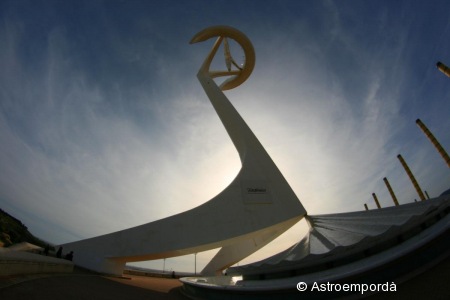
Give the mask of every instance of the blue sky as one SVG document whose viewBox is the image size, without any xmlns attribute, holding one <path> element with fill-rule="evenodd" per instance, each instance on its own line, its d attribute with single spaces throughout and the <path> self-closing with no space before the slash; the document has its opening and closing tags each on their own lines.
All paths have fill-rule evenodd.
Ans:
<svg viewBox="0 0 450 300">
<path fill-rule="evenodd" d="M 436 69 L 437 60 L 450 65 L 450 3 L 446 1 L 59 1 L 2 1 L 0 6 L 0 207 L 24 222 L 35 235 L 55 243 L 65 243 L 143 224 L 193 208 L 213 197 L 229 184 L 240 168 L 238 155 L 196 78 L 196 74 L 213 41 L 189 45 L 192 35 L 209 26 L 221 24 L 236 27 L 250 38 L 256 50 L 256 67 L 250 78 L 241 86 L 226 93 L 278 166 L 310 214 L 317 214 L 361 210 L 365 202 L 375 209 L 371 193 L 376 192 L 382 206 L 393 205 L 382 178 L 387 176 L 401 204 L 419 198 L 396 156 L 401 153 L 422 187 L 432 198 L 450 187 L 450 170 L 414 122 L 419 117 L 450 152 L 450 79 Z M 277 240 L 242 263 L 258 260 L 285 249 L 300 239 L 306 230 L 302 221 Z M 166 269 L 194 271 L 192 256 L 166 260 Z M 197 255 L 198 271 L 206 263 L 213 251 Z M 146 265 L 162 268 L 160 260 Z"/>
</svg>

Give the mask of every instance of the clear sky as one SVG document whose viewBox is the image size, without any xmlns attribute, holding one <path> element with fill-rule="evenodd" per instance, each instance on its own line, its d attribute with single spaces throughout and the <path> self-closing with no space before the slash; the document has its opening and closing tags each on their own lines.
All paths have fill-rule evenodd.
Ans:
<svg viewBox="0 0 450 300">
<path fill-rule="evenodd" d="M 96 1 L 2 1 L 0 9 L 0 207 L 24 222 L 35 235 L 56 244 L 74 241 L 135 226 L 175 214 L 202 204 L 223 190 L 237 174 L 240 166 L 238 154 L 195 76 L 213 41 L 189 45 L 190 37 L 210 25 L 230 25 L 244 32 L 255 46 L 256 66 L 250 78 L 241 86 L 226 93 L 278 166 L 310 215 L 362 210 L 364 203 L 375 209 L 371 193 L 376 192 L 382 206 L 394 205 L 381 178 L 388 177 L 400 203 L 409 203 L 419 198 L 397 158 L 401 153 L 422 187 L 433 198 L 450 187 L 450 170 L 414 122 L 419 117 L 450 152 L 450 79 L 436 69 L 437 60 L 450 65 L 450 1 Z M 258 260 L 283 250 L 299 240 L 306 230 L 303 222 L 244 262 Z M 166 260 L 166 269 L 194 271 L 194 260 L 192 256 Z M 213 252 L 197 255 L 197 270 L 201 270 Z M 163 267 L 160 260 L 148 266 Z"/>
</svg>

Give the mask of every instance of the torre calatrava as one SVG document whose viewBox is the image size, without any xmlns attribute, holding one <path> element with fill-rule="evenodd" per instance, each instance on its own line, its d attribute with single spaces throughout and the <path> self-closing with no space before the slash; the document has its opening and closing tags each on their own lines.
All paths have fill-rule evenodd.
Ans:
<svg viewBox="0 0 450 300">
<path fill-rule="evenodd" d="M 221 274 L 223 270 L 240 261 L 266 245 L 302 219 L 306 215 L 306 211 L 294 192 L 254 134 L 224 94 L 223 91 L 237 87 L 249 77 L 255 64 L 255 54 L 252 44 L 245 35 L 233 28 L 225 26 L 216 26 L 205 29 L 194 36 L 190 43 L 198 43 L 214 38 L 218 38 L 198 72 L 197 77 L 223 124 L 236 148 L 241 160 L 242 166 L 237 176 L 227 188 L 206 203 L 188 211 L 166 218 L 135 227 L 85 240 L 77 241 L 63 245 L 64 249 L 70 249 L 77 254 L 73 261 L 82 267 L 103 273 L 121 276 L 126 262 L 152 260 L 180 256 L 220 248 L 218 252 L 200 273 L 204 275 Z M 228 38 L 237 42 L 243 48 L 246 60 L 242 66 L 235 62 L 229 49 Z M 222 43 L 224 46 L 226 69 L 221 71 L 210 71 L 210 65 Z M 213 79 L 222 76 L 229 77 L 219 87 Z"/>
<path fill-rule="evenodd" d="M 361 295 L 361 290 L 353 289 L 323 292 L 319 294 L 305 288 L 316 285 L 340 283 L 355 287 L 365 284 L 369 286 L 385 285 L 395 290 L 395 283 L 426 267 L 437 263 L 450 252 L 450 190 L 437 197 L 426 200 L 418 183 L 402 156 L 397 155 L 418 194 L 422 201 L 405 204 L 400 204 L 387 178 L 383 178 L 394 205 L 382 208 L 375 194 L 372 194 L 378 209 L 371 209 L 365 204 L 365 210 L 355 212 L 321 215 L 304 215 L 309 228 L 308 233 L 292 246 L 281 252 L 270 257 L 254 263 L 227 268 L 227 276 L 194 277 L 182 278 L 184 293 L 194 299 L 247 299 L 251 295 L 252 299 L 297 299 L 301 298 L 326 299 Z M 227 71 L 211 73 L 200 71 L 198 77 L 225 126 L 238 128 L 244 121 L 240 118 L 232 118 L 238 113 L 232 108 L 222 109 L 223 105 L 230 106 L 229 102 L 218 91 L 213 82 L 205 74 L 212 76 L 229 74 L 239 77 L 240 70 L 231 71 L 229 67 Z M 243 43 L 242 34 L 230 28 L 212 28 L 201 34 L 210 37 L 214 35 L 218 36 L 213 48 L 213 52 L 223 40 L 233 39 L 244 48 L 249 48 L 248 39 Z M 258 145 L 258 150 L 251 153 L 245 153 L 245 160 L 257 161 L 247 156 L 255 155 L 260 162 L 263 151 L 253 134 L 234 138 L 232 131 L 227 129 L 241 156 L 239 148 L 243 145 Z M 265 192 L 273 190 L 264 179 L 247 173 L 244 182 L 255 182 Z M 442 147 L 421 122 L 417 122 L 436 147 L 448 164 L 448 157 Z M 259 201 L 252 197 L 252 203 L 270 203 L 265 196 L 260 195 Z M 223 86 L 232 83 L 235 78 L 231 77 Z M 448 75 L 448 68 L 441 66 L 441 70 Z M 209 66 L 210 54 L 203 66 Z M 232 57 L 225 48 L 226 57 Z M 199 41 L 199 34 L 193 40 Z"/>
</svg>

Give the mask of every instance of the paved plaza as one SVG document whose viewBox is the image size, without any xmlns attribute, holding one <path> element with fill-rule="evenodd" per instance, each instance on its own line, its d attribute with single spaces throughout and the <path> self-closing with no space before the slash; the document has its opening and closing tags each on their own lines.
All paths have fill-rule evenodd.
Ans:
<svg viewBox="0 0 450 300">
<path fill-rule="evenodd" d="M 54 275 L 37 275 L 22 277 L 4 278 L 0 280 L 0 299 L 19 300 L 25 299 L 30 300 L 50 299 L 73 300 L 95 299 L 97 300 L 132 299 L 179 300 L 183 300 L 188 299 L 181 294 L 181 283 L 176 279 L 171 279 L 136 276 L 127 276 L 127 278 L 118 278 L 106 277 L 75 272 L 74 274 Z"/>
<path fill-rule="evenodd" d="M 0 299 L 19 300 L 51 299 L 56 300 L 76 300 L 93 299 L 104 300 L 125 299 L 184 300 L 189 299 L 181 293 L 181 284 L 178 279 L 157 278 L 151 277 L 126 275 L 126 278 L 104 277 L 76 268 L 73 274 L 33 275 L 0 278 Z M 422 274 L 404 283 L 397 285 L 397 292 L 386 292 L 370 296 L 364 299 L 372 300 L 397 299 L 428 299 L 433 300 L 450 299 L 450 288 L 448 281 L 450 270 L 450 257 Z"/>
</svg>

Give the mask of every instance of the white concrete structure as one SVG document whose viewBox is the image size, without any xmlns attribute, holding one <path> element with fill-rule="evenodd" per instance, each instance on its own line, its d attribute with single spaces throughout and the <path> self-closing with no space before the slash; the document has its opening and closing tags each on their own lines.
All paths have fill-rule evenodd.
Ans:
<svg viewBox="0 0 450 300">
<path fill-rule="evenodd" d="M 228 269 L 229 274 L 238 274 L 248 278 L 258 278 L 262 274 L 267 278 L 286 277 L 286 274 L 294 270 L 295 274 L 308 273 L 308 270 L 325 270 L 377 255 L 381 255 L 385 260 L 392 260 L 396 257 L 386 254 L 390 248 L 405 249 L 398 246 L 405 246 L 407 241 L 421 234 L 423 238 L 420 243 L 416 240 L 411 244 L 412 250 L 426 243 L 435 236 L 450 229 L 450 195 L 443 195 L 434 199 L 378 209 L 375 210 L 312 216 L 306 216 L 310 231 L 300 241 L 284 251 L 263 260 L 247 265 Z M 426 229 L 430 229 L 427 234 L 422 234 Z M 401 252 L 402 255 L 407 252 Z"/>
<path fill-rule="evenodd" d="M 67 260 L 31 253 L 19 250 L 16 248 L 10 249 L 11 247 L 7 248 L 0 248 L 0 276 L 24 275 L 27 274 L 56 273 L 71 273 L 73 270 L 73 263 Z"/>
<path fill-rule="evenodd" d="M 255 62 L 253 46 L 245 35 L 233 28 L 224 26 L 209 27 L 195 35 L 191 43 L 201 42 L 214 37 L 218 38 L 198 73 L 198 78 L 238 151 L 242 165 L 240 172 L 228 187 L 211 200 L 200 206 L 188 211 L 163 219 L 125 230 L 63 245 L 65 251 L 74 251 L 74 263 L 86 268 L 105 273 L 121 275 L 126 262 L 152 260 L 189 254 L 222 247 L 201 273 L 205 275 L 212 275 L 234 264 L 267 244 L 300 220 L 306 212 L 294 192 L 253 133 L 226 97 L 222 91 L 236 87 L 245 81 L 251 73 Z M 233 61 L 226 38 L 234 39 L 244 50 L 246 61 L 243 66 L 239 66 Z M 227 71 L 209 71 L 210 64 L 223 41 Z M 220 76 L 232 76 L 219 87 L 212 79 Z"/>
<path fill-rule="evenodd" d="M 323 215 L 307 216 L 309 231 L 300 241 L 287 249 L 273 256 L 252 264 L 230 268 L 226 271 L 229 276 L 199 277 L 189 277 L 181 278 L 184 293 L 191 299 L 248 299 L 249 295 L 256 299 L 343 299 L 359 299 L 362 295 L 356 291 L 318 292 L 311 289 L 314 284 L 341 283 L 339 284 L 362 283 L 376 284 L 390 282 L 398 284 L 418 275 L 446 259 L 450 256 L 450 190 L 436 198 L 424 201 L 373 210 Z M 300 294 L 296 287 L 299 282 L 306 283 L 309 289 Z"/>
</svg>

